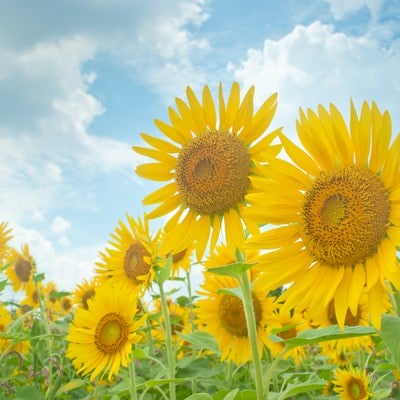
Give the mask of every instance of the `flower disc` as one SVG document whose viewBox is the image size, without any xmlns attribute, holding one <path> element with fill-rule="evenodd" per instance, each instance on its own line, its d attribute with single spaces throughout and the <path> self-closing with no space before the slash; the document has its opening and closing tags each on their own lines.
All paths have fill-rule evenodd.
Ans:
<svg viewBox="0 0 400 400">
<path fill-rule="evenodd" d="M 249 154 L 243 143 L 235 136 L 225 133 L 212 132 L 192 139 L 191 143 L 185 146 L 179 155 L 176 168 L 177 182 L 178 188 L 186 205 L 200 214 L 210 215 L 223 213 L 243 200 L 250 184 L 249 177 L 251 167 Z"/>
</svg>

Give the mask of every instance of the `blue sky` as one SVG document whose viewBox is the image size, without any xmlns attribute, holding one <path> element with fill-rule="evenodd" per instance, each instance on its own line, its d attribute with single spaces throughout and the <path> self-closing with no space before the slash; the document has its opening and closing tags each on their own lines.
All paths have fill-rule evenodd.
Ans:
<svg viewBox="0 0 400 400">
<path fill-rule="evenodd" d="M 153 0 L 146 2 L 135 0 L 68 0 L 31 2 L 0 0 L 0 220 L 9 221 L 15 236 L 11 244 L 17 247 L 28 242 L 41 270 L 63 290 L 70 290 L 84 277 L 90 277 L 99 251 L 103 249 L 118 220 L 128 213 L 134 216 L 143 215 L 141 199 L 158 186 L 135 176 L 134 169 L 143 159 L 131 151 L 131 146 L 141 144 L 140 132 L 158 135 L 152 119 L 167 120 L 167 107 L 173 104 L 175 97 L 184 97 L 186 85 L 191 85 L 198 94 L 204 84 L 208 84 L 214 94 L 220 80 L 224 85 L 226 93 L 235 79 L 245 89 L 255 84 L 257 105 L 276 90 L 279 95 L 278 111 L 272 126 L 284 126 L 287 134 L 294 137 L 298 109 L 336 103 L 347 119 L 350 97 L 359 108 L 363 100 L 375 100 L 380 108 L 389 110 L 392 115 L 394 134 L 400 131 L 400 2 L 396 0 L 249 0 Z"/>
</svg>

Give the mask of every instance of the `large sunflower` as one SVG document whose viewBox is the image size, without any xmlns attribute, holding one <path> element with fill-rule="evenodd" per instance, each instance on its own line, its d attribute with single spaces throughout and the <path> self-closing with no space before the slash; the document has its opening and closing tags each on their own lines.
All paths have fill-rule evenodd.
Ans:
<svg viewBox="0 0 400 400">
<path fill-rule="evenodd" d="M 132 345 L 140 340 L 137 330 L 143 325 L 143 318 L 135 320 L 137 298 L 135 292 L 124 286 L 116 290 L 110 285 L 105 285 L 96 289 L 96 296 L 88 301 L 88 310 L 81 308 L 77 309 L 67 336 L 68 345 L 67 354 L 78 372 L 84 375 L 91 374 L 90 378 L 91 382 L 100 374 L 100 380 L 107 372 L 109 380 L 118 373 L 120 366 L 127 366 L 132 349 Z"/>
<path fill-rule="evenodd" d="M 6 258 L 6 262 L 8 265 L 6 272 L 9 279 L 15 292 L 23 289 L 32 282 L 33 276 L 36 268 L 35 266 L 35 262 L 30 252 L 29 248 L 27 244 L 22 246 L 22 247 L 20 252 L 11 247 Z"/>
<path fill-rule="evenodd" d="M 370 398 L 369 383 L 365 370 L 362 371 L 358 368 L 349 367 L 348 369 L 338 369 L 335 373 L 335 377 L 336 379 L 332 382 L 336 385 L 333 390 L 338 393 L 341 400 L 366 400 Z"/>
<path fill-rule="evenodd" d="M 169 246 L 175 253 L 183 250 L 196 241 L 196 258 L 201 259 L 209 241 L 211 232 L 211 249 L 216 245 L 222 226 L 225 228 L 226 242 L 233 246 L 242 247 L 245 238 L 244 227 L 254 230 L 258 228 L 242 216 L 245 195 L 253 191 L 249 177 L 255 173 L 254 161 L 262 161 L 270 155 L 276 155 L 281 146 L 270 146 L 278 131 L 263 136 L 276 110 L 276 93 L 267 99 L 257 112 L 253 114 L 254 87 L 250 87 L 241 102 L 239 83 L 233 83 L 227 102 L 223 97 L 222 85 L 219 86 L 219 112 L 218 114 L 209 88 L 204 86 L 201 103 L 190 87 L 186 88 L 188 103 L 176 98 L 177 113 L 173 108 L 169 108 L 170 125 L 159 120 L 155 120 L 156 127 L 169 139 L 168 141 L 145 134 L 140 135 L 152 148 L 136 146 L 132 147 L 136 152 L 152 158 L 155 162 L 144 164 L 137 167 L 136 171 L 139 176 L 161 182 L 167 182 L 164 186 L 143 199 L 143 205 L 160 204 L 149 214 L 149 218 L 156 218 L 174 212 L 164 227 L 169 234 Z"/>
<path fill-rule="evenodd" d="M 221 292 L 220 289 L 225 288 L 234 288 L 238 286 L 238 281 L 234 278 L 216 275 L 209 272 L 204 272 L 205 279 L 198 293 L 202 298 L 195 303 L 196 322 L 199 329 L 207 332 L 214 336 L 217 341 L 221 354 L 221 359 L 231 361 L 237 364 L 246 363 L 252 359 L 251 345 L 249 340 L 244 309 L 242 301 L 239 297 L 234 296 Z M 265 328 L 272 313 L 273 307 L 273 302 L 272 298 L 266 296 L 264 288 L 260 286 L 258 280 L 253 280 L 252 295 L 257 331 L 258 343 L 260 354 L 262 354 L 262 347 L 266 340 Z"/>
<path fill-rule="evenodd" d="M 96 263 L 95 273 L 99 283 L 108 283 L 117 287 L 126 286 L 131 289 L 146 289 L 154 277 L 153 263 L 155 256 L 155 246 L 158 240 L 159 232 L 153 237 L 150 235 L 148 222 L 146 216 L 142 219 L 139 218 L 136 220 L 127 214 L 127 225 L 120 221 L 111 236 L 112 240 L 109 241 L 110 247 L 106 248 L 105 252 L 100 252 L 101 260 Z"/>
<path fill-rule="evenodd" d="M 400 134 L 391 144 L 391 120 L 388 112 L 381 113 L 374 102 L 371 106 L 364 102 L 360 117 L 351 103 L 350 129 L 334 105 L 330 105 L 329 111 L 319 105 L 317 114 L 308 109 L 307 116 L 301 109 L 297 129 L 299 138 L 306 151 L 297 146 L 285 136 L 281 135 L 283 146 L 293 163 L 278 159 L 271 159 L 269 167 L 261 167 L 269 178 L 253 178 L 253 184 L 259 193 L 247 195 L 247 199 L 252 205 L 248 210 L 247 217 L 258 223 L 270 223 L 278 226 L 255 236 L 250 242 L 253 247 L 269 250 L 262 258 L 259 267 L 264 271 L 266 279 L 275 287 L 294 282 L 282 296 L 289 306 L 298 306 L 310 310 L 310 316 L 320 315 L 332 300 L 338 324 L 344 327 L 347 311 L 355 315 L 362 292 L 366 286 L 371 321 L 376 327 L 380 326 L 381 314 L 387 309 L 385 281 L 389 280 L 400 289 L 400 271 L 396 258 L 396 247 L 400 242 Z"/>
</svg>

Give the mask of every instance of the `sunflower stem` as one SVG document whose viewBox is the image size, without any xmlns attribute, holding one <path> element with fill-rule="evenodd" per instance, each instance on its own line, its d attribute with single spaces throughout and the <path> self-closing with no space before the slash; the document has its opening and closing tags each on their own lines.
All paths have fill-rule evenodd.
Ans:
<svg viewBox="0 0 400 400">
<path fill-rule="evenodd" d="M 254 310 L 253 304 L 253 300 L 251 291 L 251 287 L 248 275 L 248 271 L 246 271 L 238 277 L 238 278 L 242 292 L 244 309 L 246 320 L 248 335 L 251 347 L 253 362 L 255 373 L 255 384 L 256 388 L 257 400 L 264 400 L 263 393 L 262 370 L 261 358 L 258 345 L 257 329 Z"/>
<path fill-rule="evenodd" d="M 281 359 L 286 352 L 286 348 L 284 348 L 273 361 L 269 367 L 266 374 L 265 379 L 265 393 L 267 399 L 268 397 L 270 384 L 273 373 L 273 372 Z"/>
<path fill-rule="evenodd" d="M 128 365 L 129 377 L 129 382 L 128 382 L 130 397 L 131 400 L 137 400 L 136 382 L 134 358 Z"/>
<path fill-rule="evenodd" d="M 174 380 L 175 378 L 175 357 L 172 340 L 171 325 L 168 306 L 166 296 L 164 291 L 163 282 L 158 282 L 159 289 L 162 309 L 164 320 L 165 343 L 167 354 L 167 358 L 169 375 L 169 379 Z M 175 382 L 171 381 L 169 384 L 170 394 L 170 400 L 176 400 Z"/>
</svg>

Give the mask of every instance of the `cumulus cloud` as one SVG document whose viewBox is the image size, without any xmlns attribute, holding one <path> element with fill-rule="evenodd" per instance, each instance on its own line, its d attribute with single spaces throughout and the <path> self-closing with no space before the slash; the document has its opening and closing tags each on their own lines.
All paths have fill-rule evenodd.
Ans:
<svg viewBox="0 0 400 400">
<path fill-rule="evenodd" d="M 53 220 L 51 226 L 53 232 L 59 235 L 60 235 L 66 232 L 71 226 L 71 222 L 60 216 L 56 216 Z"/>
<path fill-rule="evenodd" d="M 315 109 L 318 104 L 328 106 L 331 101 L 338 106 L 347 118 L 351 98 L 359 108 L 363 100 L 371 101 L 375 100 L 379 106 L 392 112 L 395 129 L 399 129 L 400 125 L 399 113 L 400 79 L 397 73 L 397 67 L 400 61 L 399 43 L 394 42 L 389 48 L 384 48 L 379 41 L 370 37 L 362 36 L 352 36 L 336 31 L 333 26 L 323 24 L 317 21 L 307 26 L 297 25 L 290 33 L 278 40 L 265 39 L 263 48 L 249 50 L 247 58 L 237 65 L 231 65 L 230 67 L 237 79 L 246 87 L 255 84 L 259 102 L 276 90 L 279 94 L 279 102 L 276 123 L 285 125 L 287 133 L 293 133 L 299 107 Z"/>
</svg>

